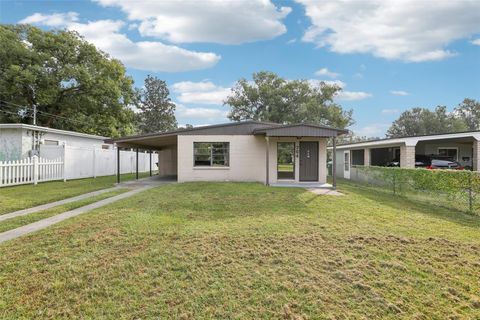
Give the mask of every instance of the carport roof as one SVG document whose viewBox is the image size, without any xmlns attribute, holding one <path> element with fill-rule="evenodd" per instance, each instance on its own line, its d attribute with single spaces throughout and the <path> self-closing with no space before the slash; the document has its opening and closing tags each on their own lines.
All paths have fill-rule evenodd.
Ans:
<svg viewBox="0 0 480 320">
<path fill-rule="evenodd" d="M 409 136 L 394 138 L 379 139 L 367 141 L 362 141 L 353 143 L 349 143 L 341 144 L 337 145 L 337 149 L 353 149 L 367 147 L 379 147 L 404 144 L 408 146 L 416 146 L 417 143 L 421 141 L 430 141 L 468 138 L 473 139 L 480 141 L 480 131 L 466 131 L 464 132 L 458 132 L 438 134 L 427 135 Z"/>
<path fill-rule="evenodd" d="M 280 137 L 284 136 L 307 137 L 335 137 L 348 132 L 347 130 L 312 124 L 301 124 L 283 125 L 278 123 L 254 121 L 249 121 L 237 122 L 184 129 L 175 130 L 161 133 L 154 133 L 142 135 L 137 135 L 105 140 L 108 143 L 115 143 L 120 147 L 154 149 L 160 149 L 177 144 L 177 136 L 182 135 L 255 135 L 276 136 Z"/>
</svg>

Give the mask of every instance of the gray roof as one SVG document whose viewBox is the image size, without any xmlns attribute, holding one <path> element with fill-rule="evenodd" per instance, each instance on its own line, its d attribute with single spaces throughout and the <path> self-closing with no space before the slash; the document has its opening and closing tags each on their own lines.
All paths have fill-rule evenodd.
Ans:
<svg viewBox="0 0 480 320">
<path fill-rule="evenodd" d="M 263 134 L 267 136 L 286 137 L 292 136 L 299 137 L 335 137 L 339 135 L 348 133 L 348 130 L 341 129 L 325 126 L 310 124 L 293 124 L 291 125 L 281 125 L 274 127 L 255 129 L 253 134 Z"/>
<path fill-rule="evenodd" d="M 173 137 L 184 135 L 260 135 L 284 137 L 284 136 L 305 137 L 334 137 L 349 132 L 346 130 L 324 126 L 309 124 L 302 124 L 284 125 L 276 123 L 256 121 L 250 120 L 251 121 L 234 122 L 230 123 L 175 130 L 167 132 L 130 136 L 105 140 L 110 143 L 114 142 L 123 147 L 128 147 L 133 146 L 144 147 L 152 144 L 154 140 L 162 139 L 165 143 L 174 144 Z"/>
</svg>

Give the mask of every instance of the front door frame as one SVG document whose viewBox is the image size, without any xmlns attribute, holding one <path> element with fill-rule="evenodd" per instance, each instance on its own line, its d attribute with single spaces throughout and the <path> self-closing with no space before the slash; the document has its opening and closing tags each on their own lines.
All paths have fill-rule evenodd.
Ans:
<svg viewBox="0 0 480 320">
<path fill-rule="evenodd" d="M 319 160 L 320 162 L 319 155 L 319 151 L 320 147 L 318 141 L 299 141 L 299 172 L 298 181 L 301 182 L 314 182 L 319 181 Z M 302 143 L 312 143 L 316 144 L 316 151 L 317 149 L 316 156 L 316 177 L 314 180 L 308 179 L 309 180 L 302 179 L 302 173 L 301 175 L 302 169 L 303 164 L 304 166 L 304 161 L 302 161 Z"/>
</svg>

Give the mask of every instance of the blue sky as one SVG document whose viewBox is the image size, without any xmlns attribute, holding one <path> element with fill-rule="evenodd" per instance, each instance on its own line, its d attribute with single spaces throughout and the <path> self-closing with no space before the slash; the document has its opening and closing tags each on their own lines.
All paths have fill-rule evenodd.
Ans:
<svg viewBox="0 0 480 320">
<path fill-rule="evenodd" d="M 45 29 L 62 28 L 76 30 L 100 48 L 123 62 L 139 87 L 148 73 L 167 81 L 177 108 L 177 122 L 198 125 L 226 122 L 228 107 L 220 105 L 233 83 L 241 77 L 250 78 L 254 71 L 269 70 L 289 79 L 306 79 L 335 81 L 342 86 L 344 92 L 336 99 L 345 109 L 353 109 L 356 123 L 351 129 L 358 135 L 382 136 L 392 121 L 404 110 L 417 106 L 432 108 L 439 104 L 445 105 L 451 110 L 466 97 L 480 100 L 480 1 L 418 1 L 414 0 L 338 1 L 273 1 L 264 0 L 194 1 L 132 1 L 116 0 L 74 1 L 0 1 L 0 22 L 5 23 L 28 22 Z"/>
</svg>

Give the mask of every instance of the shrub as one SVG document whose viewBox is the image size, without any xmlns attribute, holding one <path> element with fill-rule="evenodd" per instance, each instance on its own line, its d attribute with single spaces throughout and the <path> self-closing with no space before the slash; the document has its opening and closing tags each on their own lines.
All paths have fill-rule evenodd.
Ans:
<svg viewBox="0 0 480 320">
<path fill-rule="evenodd" d="M 395 195 L 399 194 L 403 194 L 409 191 L 415 191 L 436 193 L 446 196 L 453 201 L 465 201 L 469 212 L 475 212 L 478 207 L 476 200 L 477 196 L 480 192 L 480 175 L 478 172 L 453 170 L 439 170 L 415 169 L 398 168 L 394 167 L 359 166 L 355 167 L 371 182 L 378 184 L 392 191 Z"/>
</svg>

